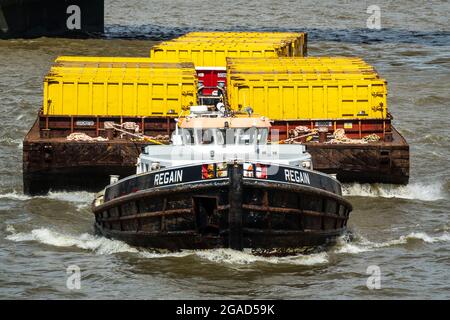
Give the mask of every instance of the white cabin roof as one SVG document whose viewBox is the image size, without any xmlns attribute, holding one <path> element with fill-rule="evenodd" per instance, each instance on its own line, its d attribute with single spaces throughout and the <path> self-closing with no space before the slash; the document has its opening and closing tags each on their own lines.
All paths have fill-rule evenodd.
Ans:
<svg viewBox="0 0 450 320">
<path fill-rule="evenodd" d="M 178 124 L 180 128 L 196 128 L 205 129 L 216 128 L 220 129 L 227 128 L 250 128 L 254 127 L 259 128 L 271 128 L 270 120 L 264 117 L 248 116 L 250 117 L 188 117 L 181 119 Z"/>
</svg>

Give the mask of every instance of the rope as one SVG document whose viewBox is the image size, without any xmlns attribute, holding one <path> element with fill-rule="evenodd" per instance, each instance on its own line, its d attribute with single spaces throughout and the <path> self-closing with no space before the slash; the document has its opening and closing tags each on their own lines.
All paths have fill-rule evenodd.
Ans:
<svg viewBox="0 0 450 320">
<path fill-rule="evenodd" d="M 125 122 L 121 125 L 115 123 L 111 121 L 104 122 L 104 129 L 113 129 L 121 133 L 121 137 L 124 135 L 128 135 L 134 138 L 133 140 L 144 141 L 149 142 L 160 145 L 169 143 L 170 137 L 167 135 L 147 136 L 139 133 L 139 125 L 134 122 Z M 69 141 L 79 141 L 94 142 L 108 141 L 108 138 L 98 137 L 93 138 L 88 135 L 84 133 L 78 132 L 74 132 L 65 138 Z M 130 131 L 134 131 L 136 133 L 128 132 Z"/>
<path fill-rule="evenodd" d="M 363 137 L 363 141 L 364 140 L 368 142 L 376 142 L 380 140 L 380 137 L 378 135 L 374 134 L 370 134 L 370 135 Z"/>
<path fill-rule="evenodd" d="M 297 141 L 296 140 L 307 137 L 307 141 L 311 140 L 313 135 L 317 134 L 317 129 L 311 129 L 305 126 L 299 126 L 294 129 L 289 130 L 289 134 L 290 138 L 279 142 L 281 144 L 285 144 L 285 143 L 289 144 L 296 143 L 302 143 Z"/>
<path fill-rule="evenodd" d="M 112 122 L 105 122 L 105 129 L 107 124 L 109 128 L 112 128 L 117 131 L 121 133 L 121 137 L 128 135 L 134 138 L 139 141 L 145 141 L 160 145 L 168 143 L 170 137 L 166 135 L 159 135 L 155 137 L 148 136 L 139 133 L 139 125 L 133 122 L 125 122 L 121 124 L 123 125 L 116 124 Z M 136 133 L 132 133 L 126 130 L 134 131 Z"/>
<path fill-rule="evenodd" d="M 352 139 L 347 137 L 344 129 L 341 128 L 336 130 L 333 134 L 333 139 L 325 143 L 332 144 L 366 144 L 370 142 L 375 142 L 380 140 L 379 136 L 375 134 L 371 134 L 366 136 L 361 139 Z"/>
<path fill-rule="evenodd" d="M 137 133 L 139 132 L 139 125 L 134 122 L 125 122 L 123 123 L 122 123 L 121 127 L 126 130 L 132 130 Z"/>
<path fill-rule="evenodd" d="M 341 128 L 334 131 L 333 135 L 333 139 L 325 143 L 328 144 L 366 144 L 372 142 L 376 142 L 380 140 L 380 137 L 376 134 L 371 134 L 366 136 L 361 139 L 352 139 L 347 137 L 344 129 Z M 306 136 L 306 141 L 310 141 L 317 133 L 319 129 L 311 129 L 307 127 L 303 126 L 299 126 L 294 129 L 289 130 L 289 134 L 290 138 L 279 142 L 280 144 L 284 144 L 301 143 L 298 139 L 305 138 Z"/>
<path fill-rule="evenodd" d="M 151 142 L 155 144 L 159 144 L 160 145 L 169 143 L 170 138 L 169 137 L 168 135 L 160 135 L 156 136 L 143 136 L 143 140 L 146 141 Z"/>
<path fill-rule="evenodd" d="M 106 138 L 100 137 L 96 137 L 94 138 L 84 133 L 76 132 L 75 132 L 66 137 L 66 139 L 69 141 L 86 141 L 90 142 L 97 141 L 108 141 L 108 139 Z"/>
</svg>

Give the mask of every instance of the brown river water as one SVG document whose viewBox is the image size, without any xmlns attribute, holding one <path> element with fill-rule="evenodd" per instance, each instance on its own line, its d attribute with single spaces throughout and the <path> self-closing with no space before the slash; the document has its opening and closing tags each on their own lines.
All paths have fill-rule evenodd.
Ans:
<svg viewBox="0 0 450 320">
<path fill-rule="evenodd" d="M 49 298 L 76 299 L 184 299 L 209 298 L 288 299 L 450 299 L 450 289 L 450 50 L 449 1 L 376 1 L 381 10 L 381 30 L 369 30 L 366 25 L 368 2 L 335 1 L 208 1 L 142 0 L 118 1 L 106 0 L 106 36 L 102 39 L 78 40 L 41 38 L 37 39 L 0 41 L 0 96 L 1 100 L 0 151 L 0 299 L 45 299 Z M 389 108 L 395 119 L 395 125 L 411 144 L 411 178 L 408 186 L 345 184 L 345 193 L 354 206 L 349 223 L 355 237 L 351 240 L 342 237 L 337 245 L 323 252 L 287 257 L 262 257 L 230 250 L 190 251 L 163 254 L 131 247 L 123 243 L 94 236 L 93 219 L 89 206 L 94 194 L 85 192 L 52 192 L 46 196 L 30 197 L 22 193 L 22 139 L 34 121 L 41 102 L 43 77 L 56 56 L 64 54 L 146 56 L 155 42 L 193 30 L 241 30 L 308 31 L 310 55 L 350 55 L 362 57 L 374 65 L 389 84 Z M 81 289 L 70 290 L 66 285 L 67 267 L 77 265 L 81 271 Z M 369 266 L 379 267 L 381 281 L 379 289 L 372 290 L 367 287 Z"/>
</svg>

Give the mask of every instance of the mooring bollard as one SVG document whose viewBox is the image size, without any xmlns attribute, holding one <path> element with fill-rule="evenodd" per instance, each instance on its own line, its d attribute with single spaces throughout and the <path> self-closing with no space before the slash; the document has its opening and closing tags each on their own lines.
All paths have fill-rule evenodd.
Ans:
<svg viewBox="0 0 450 320">
<path fill-rule="evenodd" d="M 326 127 L 319 127 L 318 129 L 319 139 L 319 143 L 323 143 L 327 141 L 328 128 Z"/>
<path fill-rule="evenodd" d="M 105 128 L 106 134 L 106 138 L 108 138 L 108 140 L 113 140 L 114 138 L 114 128 Z"/>
<path fill-rule="evenodd" d="M 110 185 L 113 184 L 117 183 L 119 181 L 120 177 L 119 175 L 110 175 Z"/>
<path fill-rule="evenodd" d="M 45 139 L 49 139 L 50 137 L 50 129 L 41 129 L 40 132 L 40 138 Z"/>
</svg>

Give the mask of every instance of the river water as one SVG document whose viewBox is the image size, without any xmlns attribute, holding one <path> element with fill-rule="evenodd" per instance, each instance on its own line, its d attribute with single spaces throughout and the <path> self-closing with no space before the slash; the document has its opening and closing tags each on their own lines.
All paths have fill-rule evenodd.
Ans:
<svg viewBox="0 0 450 320">
<path fill-rule="evenodd" d="M 446 1 L 376 1 L 381 10 L 381 30 L 369 30 L 366 26 L 368 2 L 343 1 L 337 6 L 334 1 L 208 1 L 142 0 L 128 1 L 110 0 L 105 3 L 107 31 L 104 39 L 88 40 L 46 39 L 0 41 L 0 94 L 2 115 L 0 129 L 0 298 L 40 299 L 53 298 L 110 298 L 167 299 L 192 298 L 347 299 L 450 298 L 450 205 L 450 32 L 448 22 L 450 4 Z M 187 31 L 202 30 L 281 30 L 308 31 L 309 55 L 348 55 L 361 56 L 376 67 L 389 84 L 389 108 L 395 119 L 395 125 L 411 144 L 411 181 L 407 186 L 349 184 L 345 186 L 345 193 L 354 206 L 349 223 L 355 237 L 352 241 L 342 238 L 337 245 L 323 252 L 282 258 L 265 258 L 229 250 L 193 251 L 164 254 L 133 248 L 123 243 L 94 236 L 89 206 L 94 194 L 83 192 L 52 192 L 46 196 L 30 197 L 22 193 L 22 139 L 34 121 L 41 102 L 43 77 L 55 57 L 61 54 L 146 56 L 155 41 L 172 37 Z M 68 290 L 66 267 L 77 265 L 81 271 L 81 290 Z M 369 290 L 367 269 L 381 272 L 381 289 Z"/>
</svg>

